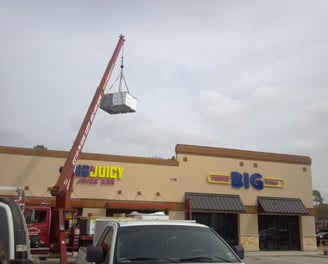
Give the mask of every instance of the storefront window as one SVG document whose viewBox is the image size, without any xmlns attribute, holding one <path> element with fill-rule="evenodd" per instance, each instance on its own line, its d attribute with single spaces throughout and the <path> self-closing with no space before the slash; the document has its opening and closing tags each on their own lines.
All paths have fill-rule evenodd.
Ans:
<svg viewBox="0 0 328 264">
<path fill-rule="evenodd" d="M 213 228 L 223 239 L 227 241 L 230 246 L 234 246 L 238 244 L 238 216 L 237 214 L 233 214 L 205 213 L 201 213 L 193 212 L 192 215 L 192 219 L 197 221 L 199 223 L 207 225 Z"/>
<path fill-rule="evenodd" d="M 258 215 L 259 229 L 259 240 L 260 250 L 300 250 L 300 241 L 299 216 L 284 216 L 262 215 Z"/>
</svg>

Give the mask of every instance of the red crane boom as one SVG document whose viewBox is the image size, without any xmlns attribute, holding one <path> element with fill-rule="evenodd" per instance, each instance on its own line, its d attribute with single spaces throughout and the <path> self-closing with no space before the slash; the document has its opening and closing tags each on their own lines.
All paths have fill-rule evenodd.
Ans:
<svg viewBox="0 0 328 264">
<path fill-rule="evenodd" d="M 56 207 L 58 222 L 58 229 L 59 235 L 60 263 L 65 264 L 67 263 L 67 258 L 66 254 L 67 252 L 65 238 L 64 222 L 63 218 L 64 214 L 64 210 L 71 209 L 71 197 L 73 182 L 74 170 L 83 147 L 95 117 L 97 111 L 100 105 L 106 87 L 114 67 L 114 66 L 125 40 L 123 35 L 120 35 L 118 42 L 111 58 L 108 64 L 98 87 L 89 107 L 81 126 L 66 160 L 62 168 L 57 182 L 51 189 L 51 195 L 56 198 Z"/>
</svg>

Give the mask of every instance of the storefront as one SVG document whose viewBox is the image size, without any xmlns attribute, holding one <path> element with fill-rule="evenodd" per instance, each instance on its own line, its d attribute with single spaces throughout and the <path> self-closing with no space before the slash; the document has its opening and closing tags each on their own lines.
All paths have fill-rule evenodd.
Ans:
<svg viewBox="0 0 328 264">
<path fill-rule="evenodd" d="M 301 200 L 302 199 L 284 198 L 258 197 L 259 211 L 258 219 L 259 227 L 259 243 L 260 250 L 301 250 L 301 239 L 300 241 L 301 234 L 300 221 L 302 215 L 309 215 L 308 211 L 304 206 Z"/>
<path fill-rule="evenodd" d="M 82 153 L 75 171 L 74 188 L 72 204 L 84 216 L 91 215 L 104 216 L 124 215 L 134 211 L 146 212 L 165 211 L 171 219 L 192 219 L 212 227 L 232 245 L 242 244 L 246 251 L 273 250 L 316 250 L 316 245 L 312 193 L 311 159 L 306 156 L 292 155 L 187 145 L 176 145 L 176 156 L 170 159 L 150 158 Z M 65 160 L 68 152 L 7 147 L 0 147 L 1 186 L 25 186 L 29 202 L 36 203 L 49 203 L 54 206 L 54 202 L 48 189 L 55 184 L 59 174 L 58 170 Z"/>
</svg>

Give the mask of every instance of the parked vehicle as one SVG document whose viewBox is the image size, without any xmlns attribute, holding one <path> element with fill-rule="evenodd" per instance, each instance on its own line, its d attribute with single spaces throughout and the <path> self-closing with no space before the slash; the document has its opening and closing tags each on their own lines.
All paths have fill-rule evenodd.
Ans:
<svg viewBox="0 0 328 264">
<path fill-rule="evenodd" d="M 244 251 L 241 246 L 237 246 L 233 249 L 210 227 L 190 221 L 166 220 L 147 220 L 123 218 L 121 219 L 101 219 L 101 225 L 97 225 L 97 219 L 96 221 L 94 245 L 80 250 L 76 263 L 83 264 L 93 262 L 111 264 L 115 263 L 119 264 L 134 263 L 191 263 L 242 263 L 241 259 L 244 259 Z"/>
<path fill-rule="evenodd" d="M 25 199 L 25 188 L 18 186 L 0 186 L 0 191 L 14 191 L 18 194 L 15 200 L 24 216 L 24 224 L 26 223 L 28 234 L 30 252 L 33 258 L 46 259 L 49 255 L 50 251 L 53 252 L 58 253 L 59 249 L 58 242 L 58 230 L 55 225 L 58 224 L 54 216 L 55 208 L 50 205 L 30 205 L 30 200 Z M 65 240 L 67 244 L 67 249 L 71 251 L 78 250 L 80 237 L 78 236 L 79 232 L 78 228 L 76 225 L 77 219 L 75 219 L 76 214 L 76 210 L 70 209 L 72 210 L 65 210 L 63 220 L 63 229 L 66 235 Z"/>
<path fill-rule="evenodd" d="M 324 245 L 328 245 L 328 232 L 318 232 L 316 235 L 317 246 L 320 246 L 320 244 Z"/>
<path fill-rule="evenodd" d="M 5 197 L 0 197 L 0 259 L 0 263 L 25 264 L 29 264 L 33 263 L 30 252 L 29 242 L 27 228 L 25 220 L 20 207 L 15 201 Z"/>
<path fill-rule="evenodd" d="M 48 206 L 26 206 L 24 211 L 24 215 L 26 220 L 30 242 L 30 249 L 33 256 L 41 259 L 45 259 L 49 257 L 50 252 L 59 252 L 58 241 L 58 233 L 56 227 L 55 228 L 56 221 L 54 221 L 53 213 L 53 209 Z M 66 248 L 70 251 L 78 250 L 79 244 L 79 230 L 75 224 L 76 220 L 74 210 L 65 212 L 63 221 L 64 223 L 64 228 L 66 232 Z"/>
</svg>

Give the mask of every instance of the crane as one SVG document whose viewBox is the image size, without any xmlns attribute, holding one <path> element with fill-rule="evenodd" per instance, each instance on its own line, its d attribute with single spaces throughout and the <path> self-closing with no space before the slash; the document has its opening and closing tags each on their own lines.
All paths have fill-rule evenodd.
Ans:
<svg viewBox="0 0 328 264">
<path fill-rule="evenodd" d="M 55 185 L 50 190 L 51 195 L 55 197 L 56 205 L 54 212 L 55 221 L 58 221 L 55 226 L 57 230 L 55 230 L 58 234 L 58 239 L 60 255 L 60 263 L 66 264 L 67 262 L 66 231 L 64 227 L 64 212 L 71 209 L 71 194 L 73 190 L 73 184 L 74 170 L 83 147 L 88 135 L 104 94 L 104 91 L 107 85 L 117 59 L 125 40 L 124 36 L 121 34 L 111 58 L 106 68 L 102 78 L 88 109 L 71 149 L 63 166 L 60 171 L 60 174 Z"/>
</svg>

